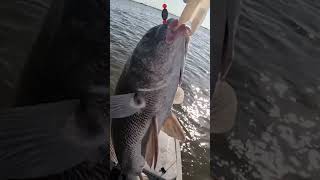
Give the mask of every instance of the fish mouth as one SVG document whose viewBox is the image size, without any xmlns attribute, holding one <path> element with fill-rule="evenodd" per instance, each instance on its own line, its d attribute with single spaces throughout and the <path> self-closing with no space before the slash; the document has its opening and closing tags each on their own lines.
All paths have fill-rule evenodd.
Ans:
<svg viewBox="0 0 320 180">
<path fill-rule="evenodd" d="M 185 37 L 187 42 L 189 41 L 189 35 L 190 37 L 192 33 L 190 28 L 184 24 L 179 25 L 179 23 L 177 19 L 169 21 L 168 22 L 168 27 L 166 35 L 166 43 L 168 44 L 172 44 L 179 36 Z"/>
</svg>

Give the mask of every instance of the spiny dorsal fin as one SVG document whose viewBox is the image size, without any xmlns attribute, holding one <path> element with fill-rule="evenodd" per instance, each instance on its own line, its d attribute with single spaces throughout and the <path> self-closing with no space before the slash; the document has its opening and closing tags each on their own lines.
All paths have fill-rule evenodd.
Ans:
<svg viewBox="0 0 320 180">
<path fill-rule="evenodd" d="M 177 89 L 174 99 L 173 104 L 182 104 L 184 99 L 184 93 L 183 89 L 179 86 Z"/>
<path fill-rule="evenodd" d="M 146 148 L 146 152 L 145 159 L 147 163 L 151 168 L 153 163 L 154 165 L 154 169 L 156 168 L 158 155 L 158 128 L 157 119 L 155 118 L 153 118 L 149 130 L 149 135 L 147 144 Z"/>
<path fill-rule="evenodd" d="M 168 135 L 172 137 L 181 141 L 185 141 L 186 137 L 185 136 L 184 131 L 181 126 L 176 116 L 171 112 L 171 114 L 165 121 L 163 125 L 162 130 Z"/>
<path fill-rule="evenodd" d="M 234 126 L 234 122 L 236 117 L 237 109 L 237 98 L 235 93 L 233 89 L 228 83 L 224 81 L 221 81 L 217 83 L 215 91 L 213 95 L 212 102 L 213 100 L 212 106 L 213 104 L 213 111 L 211 125 L 211 132 L 216 133 L 225 133 L 230 130 Z"/>
</svg>

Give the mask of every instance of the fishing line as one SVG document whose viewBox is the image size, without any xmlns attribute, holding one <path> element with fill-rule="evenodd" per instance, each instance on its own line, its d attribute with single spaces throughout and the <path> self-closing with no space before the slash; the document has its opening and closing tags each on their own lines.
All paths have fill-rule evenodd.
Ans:
<svg viewBox="0 0 320 180">
<path fill-rule="evenodd" d="M 177 160 L 173 161 L 173 163 L 169 166 L 170 167 L 165 170 L 166 171 L 166 172 L 162 174 L 161 177 L 166 174 L 167 171 L 168 173 L 168 171 L 177 161 L 178 156 L 177 155 L 177 148 L 176 147 L 177 147 L 176 143 L 176 139 L 174 139 L 175 144 L 175 149 L 176 159 Z"/>
</svg>

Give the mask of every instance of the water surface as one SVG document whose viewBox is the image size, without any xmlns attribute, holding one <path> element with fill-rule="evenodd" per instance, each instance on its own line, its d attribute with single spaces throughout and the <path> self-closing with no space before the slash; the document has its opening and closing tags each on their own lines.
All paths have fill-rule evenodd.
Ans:
<svg viewBox="0 0 320 180">
<path fill-rule="evenodd" d="M 227 136 L 227 142 L 222 142 L 220 137 L 213 139 L 212 147 L 214 152 L 212 173 L 226 177 L 226 179 L 234 180 L 270 180 L 277 179 L 288 173 L 295 174 L 305 178 L 320 179 L 320 41 L 320 1 L 312 0 L 271 0 L 267 1 L 243 0 L 243 3 L 235 51 L 235 60 L 229 75 L 228 80 L 237 93 L 239 104 L 239 110 L 235 127 Z"/>
<path fill-rule="evenodd" d="M 182 145 L 183 180 L 205 180 L 209 178 L 209 146 L 210 140 L 209 129 L 210 125 L 209 118 L 209 80 L 210 76 L 209 72 L 210 40 L 210 31 L 201 27 L 193 36 L 190 42 L 186 62 L 182 86 L 185 92 L 185 99 L 183 105 L 174 105 L 173 111 L 177 116 L 180 121 L 187 132 L 187 142 Z M 136 2 L 125 0 L 111 0 L 110 17 L 111 43 L 110 41 L 111 54 L 111 58 L 110 62 L 111 66 L 111 92 L 113 92 L 117 82 L 125 63 L 132 53 L 135 47 L 144 34 L 151 28 L 162 23 L 161 11 Z M 177 18 L 169 14 L 169 17 Z"/>
</svg>

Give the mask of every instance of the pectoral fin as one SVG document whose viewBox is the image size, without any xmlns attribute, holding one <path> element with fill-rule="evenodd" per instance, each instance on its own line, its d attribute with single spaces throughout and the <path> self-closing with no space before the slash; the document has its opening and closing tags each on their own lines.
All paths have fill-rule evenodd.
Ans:
<svg viewBox="0 0 320 180">
<path fill-rule="evenodd" d="M 111 96 L 110 99 L 110 110 L 111 118 L 121 118 L 130 116 L 138 112 L 143 108 L 144 108 L 146 104 L 144 100 L 145 99 L 140 98 L 139 101 L 136 101 L 135 97 L 135 93 L 130 93 L 128 94 L 124 94 Z"/>
<path fill-rule="evenodd" d="M 145 159 L 147 163 L 151 168 L 153 163 L 154 167 L 154 169 L 156 168 L 158 155 L 158 130 L 157 119 L 153 117 L 152 122 L 148 131 L 149 131 L 148 135 L 148 139 L 146 147 L 146 152 Z"/>
<path fill-rule="evenodd" d="M 80 103 L 78 100 L 72 100 L 61 102 L 35 105 L 1 110 L 0 115 L 0 177 L 4 179 L 12 178 L 14 179 L 38 177 L 58 173 L 70 168 L 83 161 L 87 158 L 88 153 L 92 153 L 87 150 L 95 147 L 80 147 L 77 142 L 71 142 L 63 131 L 66 124 L 77 109 Z"/>
<path fill-rule="evenodd" d="M 183 89 L 179 86 L 177 89 L 173 103 L 174 104 L 182 104 L 184 99 L 184 93 Z"/>
<path fill-rule="evenodd" d="M 231 130 L 234 125 L 235 120 L 237 111 L 237 98 L 233 88 L 226 82 L 222 81 L 218 83 L 217 84 L 212 100 L 213 112 L 212 116 L 213 118 L 211 122 L 211 132 L 216 133 L 224 133 L 230 130 Z"/>
<path fill-rule="evenodd" d="M 163 131 L 168 135 L 172 137 L 181 141 L 185 141 L 185 135 L 183 130 L 178 120 L 174 114 L 172 112 L 170 116 L 166 119 L 162 128 Z"/>
</svg>

